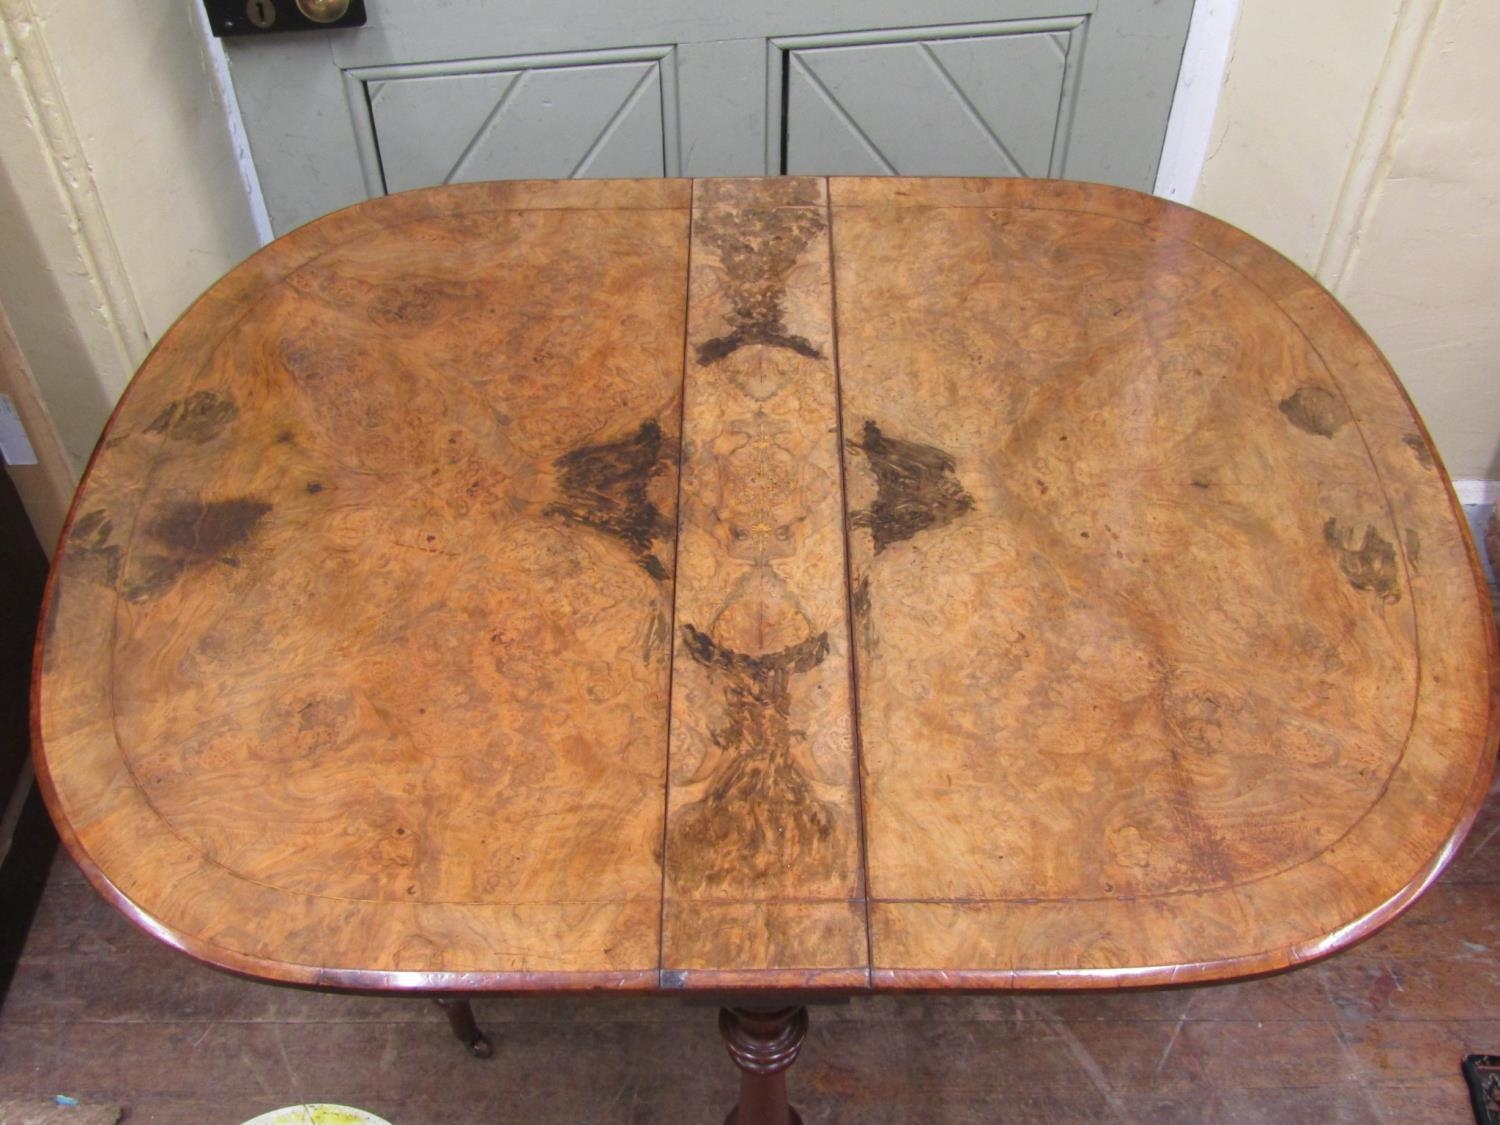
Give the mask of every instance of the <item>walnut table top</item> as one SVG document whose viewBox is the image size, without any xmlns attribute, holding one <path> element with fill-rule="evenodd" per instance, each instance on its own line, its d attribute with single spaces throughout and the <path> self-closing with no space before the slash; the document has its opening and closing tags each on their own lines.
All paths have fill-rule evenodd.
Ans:
<svg viewBox="0 0 1500 1125">
<path fill-rule="evenodd" d="M 360 204 L 279 239 L 215 285 L 162 340 L 124 397 L 80 489 L 53 575 L 39 655 L 37 745 L 42 783 L 68 845 L 96 885 L 149 931 L 206 962 L 275 981 L 413 990 L 1062 988 L 1214 979 L 1280 968 L 1346 946 L 1401 911 L 1447 862 L 1485 791 L 1495 752 L 1495 633 L 1467 532 L 1430 442 L 1389 367 L 1347 314 L 1305 274 L 1248 236 L 1193 211 L 1125 190 L 1057 181 L 789 179 L 485 184 L 422 191 Z"/>
</svg>

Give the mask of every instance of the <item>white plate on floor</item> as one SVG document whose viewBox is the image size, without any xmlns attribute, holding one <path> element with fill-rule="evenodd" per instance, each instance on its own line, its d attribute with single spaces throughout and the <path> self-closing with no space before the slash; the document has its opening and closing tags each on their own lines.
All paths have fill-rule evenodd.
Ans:
<svg viewBox="0 0 1500 1125">
<path fill-rule="evenodd" d="M 366 1111 L 346 1106 L 321 1103 L 298 1105 L 270 1111 L 243 1123 L 243 1125 L 391 1125 L 386 1120 Z"/>
</svg>

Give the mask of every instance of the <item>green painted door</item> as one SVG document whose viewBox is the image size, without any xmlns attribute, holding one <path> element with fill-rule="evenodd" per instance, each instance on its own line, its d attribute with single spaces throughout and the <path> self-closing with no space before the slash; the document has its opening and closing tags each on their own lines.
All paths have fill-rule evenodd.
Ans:
<svg viewBox="0 0 1500 1125">
<path fill-rule="evenodd" d="M 369 23 L 363 28 L 227 40 L 233 80 L 274 228 L 280 233 L 322 213 L 373 195 L 445 182 L 506 178 L 699 176 L 804 173 L 1054 176 L 1152 188 L 1193 0 L 803 0 L 721 5 L 694 0 L 555 0 L 545 5 L 489 0 L 367 0 Z"/>
</svg>

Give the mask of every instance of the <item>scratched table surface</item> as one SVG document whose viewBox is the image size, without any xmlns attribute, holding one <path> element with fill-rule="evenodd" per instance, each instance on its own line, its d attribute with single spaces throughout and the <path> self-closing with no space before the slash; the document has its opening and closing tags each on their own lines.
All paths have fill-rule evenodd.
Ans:
<svg viewBox="0 0 1500 1125">
<path fill-rule="evenodd" d="M 74 505 L 45 607 L 35 714 L 39 776 L 68 846 L 98 888 L 147 930 L 207 962 L 274 981 L 435 990 L 1058 988 L 1205 980 L 1276 969 L 1341 948 L 1396 916 L 1449 859 L 1485 791 L 1495 753 L 1495 636 L 1471 544 L 1436 454 L 1396 378 L 1361 329 L 1304 273 L 1243 233 L 1194 211 L 1125 190 L 1056 181 L 789 179 L 481 184 L 423 191 L 361 203 L 277 240 L 215 285 L 159 343 L 111 420 Z"/>
</svg>

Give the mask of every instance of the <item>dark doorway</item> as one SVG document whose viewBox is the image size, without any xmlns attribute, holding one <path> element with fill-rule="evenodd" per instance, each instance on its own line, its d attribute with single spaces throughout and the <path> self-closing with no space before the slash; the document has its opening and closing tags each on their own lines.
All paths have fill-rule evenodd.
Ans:
<svg viewBox="0 0 1500 1125">
<path fill-rule="evenodd" d="M 48 564 L 8 473 L 0 473 L 0 1000 L 8 988 L 58 842 L 27 765 L 29 754 L 29 705 L 32 649 Z"/>
</svg>

